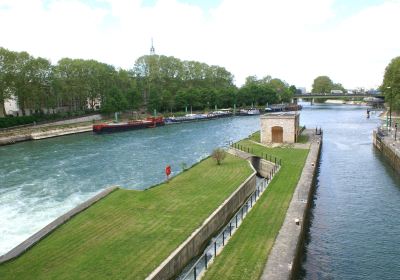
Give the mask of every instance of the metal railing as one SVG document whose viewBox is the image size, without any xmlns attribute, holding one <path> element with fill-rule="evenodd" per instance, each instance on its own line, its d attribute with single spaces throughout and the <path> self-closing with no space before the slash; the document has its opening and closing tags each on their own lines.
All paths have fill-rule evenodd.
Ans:
<svg viewBox="0 0 400 280">
<path fill-rule="evenodd" d="M 266 189 L 271 181 L 274 175 L 279 169 L 278 165 L 273 170 L 270 178 L 264 178 L 259 181 L 254 192 L 252 193 L 246 201 L 239 209 L 232 218 L 224 227 L 217 236 L 212 239 L 209 245 L 202 254 L 193 265 L 189 268 L 187 272 L 182 273 L 177 279 L 182 280 L 196 280 L 201 278 L 201 277 L 219 254 L 235 232 L 239 228 L 242 223 L 244 219 Z"/>
<path fill-rule="evenodd" d="M 281 160 L 281 159 L 274 156 L 273 155 L 261 152 L 260 157 L 275 164 L 276 165 L 281 166 L 282 161 Z M 248 147 L 244 145 L 242 145 L 238 143 L 231 143 L 231 145 L 230 146 L 238 150 L 240 150 L 244 152 L 253 154 L 255 155 L 257 154 L 254 154 L 254 148 L 252 147 Z"/>
</svg>

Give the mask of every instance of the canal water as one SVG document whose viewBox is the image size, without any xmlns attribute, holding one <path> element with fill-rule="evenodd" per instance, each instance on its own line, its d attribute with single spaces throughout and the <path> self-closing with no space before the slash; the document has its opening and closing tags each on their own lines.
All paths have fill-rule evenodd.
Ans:
<svg viewBox="0 0 400 280">
<path fill-rule="evenodd" d="M 259 117 L 238 117 L 211 121 L 173 125 L 161 128 L 135 131 L 106 135 L 94 135 L 90 133 L 17 144 L 0 148 L 0 254 L 4 253 L 55 218 L 108 186 L 117 185 L 131 189 L 145 189 L 164 180 L 164 167 L 170 163 L 174 175 L 181 171 L 183 162 L 188 166 L 207 156 L 214 148 L 245 137 L 259 129 Z M 400 271 L 399 259 L 400 253 L 400 178 L 393 171 L 388 164 L 372 146 L 372 131 L 380 122 L 375 113 L 367 120 L 365 107 L 340 105 L 306 105 L 301 113 L 301 122 L 309 128 L 322 127 L 324 131 L 324 140 L 316 190 L 301 273 L 297 278 L 310 279 L 399 279 Z"/>
<path fill-rule="evenodd" d="M 400 279 L 400 179 L 387 162 L 372 146 L 372 131 L 380 122 L 377 115 L 373 114 L 371 118 L 367 120 L 365 107 L 341 106 L 315 106 L 303 110 L 302 119 L 305 123 L 313 124 L 316 119 L 324 131 L 324 136 L 321 161 L 308 233 L 301 274 L 297 278 L 310 279 Z"/>
</svg>

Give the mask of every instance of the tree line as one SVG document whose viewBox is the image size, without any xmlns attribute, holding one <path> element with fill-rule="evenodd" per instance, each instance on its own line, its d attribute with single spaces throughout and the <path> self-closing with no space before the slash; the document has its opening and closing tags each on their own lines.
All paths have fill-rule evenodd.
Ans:
<svg viewBox="0 0 400 280">
<path fill-rule="evenodd" d="M 400 111 L 400 56 L 392 59 L 390 63 L 386 67 L 384 75 L 383 82 L 380 88 L 380 90 L 384 93 L 385 97 L 385 102 L 387 102 L 392 109 L 398 112 Z"/>
<path fill-rule="evenodd" d="M 160 112 L 181 111 L 189 107 L 195 110 L 206 110 L 215 106 L 220 108 L 224 107 L 262 105 L 284 102 L 290 102 L 292 95 L 296 92 L 296 88 L 279 79 L 268 76 L 260 79 L 255 76 L 248 77 L 244 85 L 239 88 L 234 84 L 234 76 L 223 67 L 192 61 L 181 60 L 172 56 L 156 55 L 143 55 L 136 60 L 132 69 L 117 69 L 111 65 L 93 60 L 63 58 L 54 65 L 47 59 L 40 57 L 35 57 L 25 52 L 15 52 L 0 47 L 0 117 L 5 115 L 4 104 L 5 100 L 15 97 L 22 115 L 30 114 L 57 113 L 61 107 L 64 111 L 82 113 L 88 110 L 95 110 L 96 104 L 100 103 L 102 112 L 109 113 L 117 111 L 141 109 L 152 113 L 154 109 Z"/>
</svg>

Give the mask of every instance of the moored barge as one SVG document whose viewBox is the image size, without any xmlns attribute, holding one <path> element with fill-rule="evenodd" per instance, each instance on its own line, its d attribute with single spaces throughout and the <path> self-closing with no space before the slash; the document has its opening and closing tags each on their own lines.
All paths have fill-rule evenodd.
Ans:
<svg viewBox="0 0 400 280">
<path fill-rule="evenodd" d="M 152 128 L 165 125 L 164 118 L 162 117 L 149 117 L 144 120 L 138 120 L 126 122 L 112 123 L 105 123 L 93 125 L 93 132 L 98 133 L 108 133 L 119 132 L 138 129 L 151 128 Z"/>
</svg>

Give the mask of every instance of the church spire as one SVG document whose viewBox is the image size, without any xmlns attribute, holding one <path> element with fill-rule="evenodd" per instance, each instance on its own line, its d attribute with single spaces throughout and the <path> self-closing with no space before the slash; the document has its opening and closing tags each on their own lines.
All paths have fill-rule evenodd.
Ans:
<svg viewBox="0 0 400 280">
<path fill-rule="evenodd" d="M 153 43 L 153 39 L 152 37 L 151 42 L 150 55 L 155 55 L 155 49 Z"/>
</svg>

